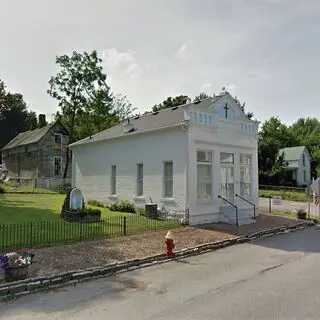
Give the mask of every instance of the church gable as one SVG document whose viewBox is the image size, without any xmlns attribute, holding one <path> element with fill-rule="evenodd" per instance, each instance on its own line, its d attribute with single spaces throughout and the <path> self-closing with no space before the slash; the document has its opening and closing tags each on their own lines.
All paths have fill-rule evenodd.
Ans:
<svg viewBox="0 0 320 320">
<path fill-rule="evenodd" d="M 256 134 L 258 129 L 258 124 L 256 121 L 250 120 L 242 109 L 240 103 L 227 92 L 225 91 L 217 96 L 203 100 L 201 102 L 189 104 L 187 110 L 189 121 L 192 123 L 203 126 L 216 127 L 214 128 L 221 127 L 239 131 L 246 134 Z"/>
</svg>

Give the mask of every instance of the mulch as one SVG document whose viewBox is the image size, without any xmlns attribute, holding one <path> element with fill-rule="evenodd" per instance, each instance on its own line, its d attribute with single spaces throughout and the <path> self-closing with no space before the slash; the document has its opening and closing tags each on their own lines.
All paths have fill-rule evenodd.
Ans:
<svg viewBox="0 0 320 320">
<path fill-rule="evenodd" d="M 109 263 L 148 256 L 165 252 L 165 244 L 164 240 L 167 230 L 164 230 L 129 236 L 95 241 L 80 242 L 76 243 L 43 248 L 34 249 L 35 257 L 35 263 L 30 266 L 30 276 L 32 277 L 52 275 L 57 273 L 105 265 Z M 264 215 L 260 215 L 255 224 L 236 227 L 235 225 L 231 225 L 219 223 L 200 227 L 183 227 L 171 230 L 175 240 L 175 250 L 179 250 L 185 248 L 194 246 L 205 243 L 231 238 L 237 236 L 249 234 L 264 230 L 281 226 L 290 226 L 298 223 L 301 221 L 274 216 Z"/>
</svg>

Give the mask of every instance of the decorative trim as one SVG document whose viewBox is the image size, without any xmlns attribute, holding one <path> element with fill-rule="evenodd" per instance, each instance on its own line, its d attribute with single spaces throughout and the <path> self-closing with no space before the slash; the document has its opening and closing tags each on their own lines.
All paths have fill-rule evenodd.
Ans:
<svg viewBox="0 0 320 320">
<path fill-rule="evenodd" d="M 313 222 L 307 221 L 288 227 L 286 226 L 278 227 L 261 231 L 251 234 L 203 244 L 185 249 L 175 252 L 175 258 L 168 257 L 164 254 L 159 254 L 139 259 L 134 259 L 116 263 L 112 263 L 101 267 L 94 267 L 82 270 L 76 270 L 45 277 L 40 277 L 17 281 L 0 285 L 0 301 L 6 301 L 40 291 L 47 291 L 70 285 L 76 286 L 79 283 L 108 276 L 117 273 L 141 268 L 157 264 L 168 262 L 176 259 L 180 259 L 216 250 L 238 244 L 249 242 L 256 239 L 295 231 L 304 229 L 308 227 L 315 226 Z"/>
</svg>

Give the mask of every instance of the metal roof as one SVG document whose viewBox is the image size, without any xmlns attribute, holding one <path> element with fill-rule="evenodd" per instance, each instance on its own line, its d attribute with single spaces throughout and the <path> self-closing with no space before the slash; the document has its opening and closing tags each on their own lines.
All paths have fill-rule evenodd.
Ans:
<svg viewBox="0 0 320 320">
<path fill-rule="evenodd" d="M 177 107 L 164 109 L 158 112 L 150 112 L 140 116 L 139 118 L 135 117 L 130 119 L 130 123 L 134 126 L 135 130 L 129 133 L 125 133 L 124 130 L 123 123 L 114 126 L 89 137 L 85 138 L 74 143 L 69 146 L 73 146 L 105 140 L 131 135 L 152 130 L 164 128 L 176 125 L 181 124 L 185 121 L 184 113 L 184 109 L 189 105 L 193 105 L 206 108 L 210 106 L 214 102 L 218 100 L 222 96 L 216 96 L 214 100 L 212 97 L 200 101 L 195 103 L 194 102 L 182 105 Z"/>
<path fill-rule="evenodd" d="M 300 159 L 303 152 L 306 147 L 304 146 L 296 146 L 298 147 L 293 147 L 283 148 L 279 150 L 279 155 L 283 153 L 284 153 L 284 157 L 285 161 L 291 161 L 298 160 Z"/>
<path fill-rule="evenodd" d="M 43 126 L 45 127 L 35 129 L 20 133 L 6 145 L 0 150 L 2 151 L 18 147 L 18 146 L 27 145 L 38 142 L 52 127 L 55 123 L 54 123 Z"/>
</svg>

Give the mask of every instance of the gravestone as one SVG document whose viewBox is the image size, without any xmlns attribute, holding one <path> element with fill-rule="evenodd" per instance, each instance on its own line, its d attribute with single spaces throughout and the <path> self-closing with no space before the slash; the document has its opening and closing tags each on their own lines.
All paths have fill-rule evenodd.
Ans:
<svg viewBox="0 0 320 320">
<path fill-rule="evenodd" d="M 68 191 L 68 192 L 64 201 L 63 206 L 62 204 L 61 217 L 63 218 L 73 212 L 78 212 L 84 209 L 84 201 L 82 193 L 80 189 L 76 187 L 75 187 Z"/>
</svg>

